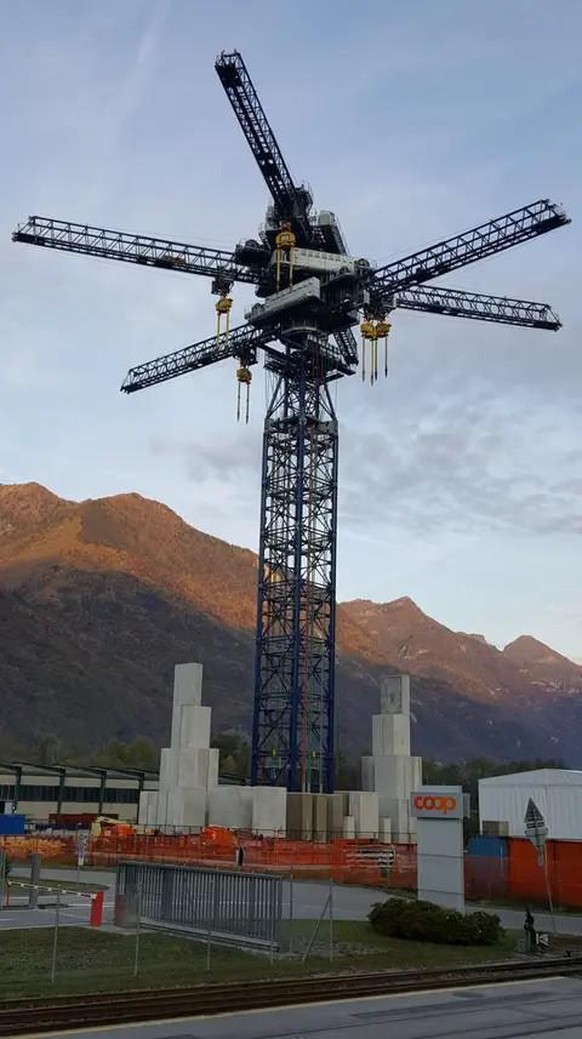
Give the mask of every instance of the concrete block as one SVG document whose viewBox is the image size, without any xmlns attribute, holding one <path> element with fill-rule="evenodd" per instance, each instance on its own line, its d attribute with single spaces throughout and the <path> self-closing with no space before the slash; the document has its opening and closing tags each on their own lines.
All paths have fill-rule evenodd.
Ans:
<svg viewBox="0 0 582 1039">
<path fill-rule="evenodd" d="M 327 795 L 327 826 L 328 836 L 330 839 L 343 837 L 343 819 L 348 813 L 348 793 L 344 791 L 340 791 Z"/>
<path fill-rule="evenodd" d="M 206 825 L 207 807 L 207 794 L 205 788 L 193 788 L 175 787 L 168 792 L 166 826 L 180 828 L 202 828 Z"/>
<path fill-rule="evenodd" d="M 161 789 L 168 789 L 178 785 L 178 760 L 176 750 L 169 748 L 164 748 L 161 750 L 160 761 L 159 784 Z"/>
<path fill-rule="evenodd" d="M 210 750 L 205 748 L 190 748 L 178 751 L 177 756 L 178 770 L 178 786 L 183 787 L 201 787 L 208 788 Z"/>
<path fill-rule="evenodd" d="M 406 714 L 383 714 L 372 716 L 372 756 L 391 755 L 410 755 L 410 719 Z"/>
<path fill-rule="evenodd" d="M 418 781 L 422 771 L 422 763 L 420 758 L 401 755 L 379 756 L 374 758 L 374 768 L 375 788 L 378 793 L 388 795 L 397 799 L 403 799 L 408 798 L 413 790 L 417 789 Z"/>
<path fill-rule="evenodd" d="M 286 819 L 287 835 L 293 839 L 311 840 L 313 833 L 313 794 L 300 792 L 288 792 L 287 797 L 287 814 Z"/>
<path fill-rule="evenodd" d="M 219 778 L 219 760 L 220 752 L 218 748 L 209 748 L 207 789 L 208 789 L 218 786 Z"/>
<path fill-rule="evenodd" d="M 408 675 L 386 675 L 382 681 L 380 694 L 381 702 L 381 714 L 399 714 L 410 715 L 410 679 Z"/>
<path fill-rule="evenodd" d="M 168 795 L 166 790 L 160 788 L 158 792 L 157 800 L 155 808 L 155 817 L 152 824 L 155 828 L 163 828 L 166 826 L 167 812 L 167 799 Z"/>
<path fill-rule="evenodd" d="M 252 818 L 251 825 L 253 833 L 266 835 L 285 834 L 286 830 L 287 790 L 283 787 L 276 787 L 258 786 L 252 788 Z"/>
<path fill-rule="evenodd" d="M 210 788 L 208 792 L 208 824 L 227 828 L 233 830 L 250 830 L 252 823 L 252 787 L 224 786 L 216 786 Z"/>
<path fill-rule="evenodd" d="M 313 812 L 312 827 L 313 839 L 316 841 L 326 841 L 328 832 L 327 826 L 328 808 L 328 795 L 317 793 L 313 795 Z"/>
<path fill-rule="evenodd" d="M 390 844 L 392 840 L 392 831 L 390 818 L 382 817 L 379 821 L 379 839 L 386 844 Z"/>
<path fill-rule="evenodd" d="M 180 707 L 186 704 L 201 706 L 202 694 L 203 666 L 198 663 L 177 664 L 174 669 L 173 702 L 171 740 L 171 745 L 176 748 L 179 744 L 180 712 Z"/>
<path fill-rule="evenodd" d="M 159 813 L 159 791 L 149 791 L 150 794 L 147 807 L 147 814 L 145 822 L 148 828 L 153 828 L 157 826 L 157 821 Z"/>
<path fill-rule="evenodd" d="M 362 789 L 365 791 L 374 791 L 375 789 L 374 756 L 363 756 L 361 760 L 361 767 Z"/>
<path fill-rule="evenodd" d="M 355 818 L 356 836 L 363 836 L 378 837 L 379 812 L 378 795 L 373 792 L 363 791 L 349 792 L 349 815 Z"/>
<path fill-rule="evenodd" d="M 138 825 L 147 825 L 147 820 L 152 791 L 143 790 L 139 795 L 138 812 L 137 821 Z"/>
<path fill-rule="evenodd" d="M 389 818 L 391 822 L 391 840 L 395 843 L 409 843 L 410 826 L 409 807 L 409 801 L 404 799 L 398 799 L 380 795 L 379 798 L 379 812 L 381 818 Z"/>
<path fill-rule="evenodd" d="M 210 744 L 211 711 L 210 707 L 185 705 L 180 707 L 179 736 L 179 749 L 196 748 L 208 749 Z"/>
<path fill-rule="evenodd" d="M 354 817 L 349 815 L 344 817 L 343 824 L 343 835 L 344 839 L 351 839 L 355 838 L 356 832 L 356 828 L 355 821 Z"/>
</svg>

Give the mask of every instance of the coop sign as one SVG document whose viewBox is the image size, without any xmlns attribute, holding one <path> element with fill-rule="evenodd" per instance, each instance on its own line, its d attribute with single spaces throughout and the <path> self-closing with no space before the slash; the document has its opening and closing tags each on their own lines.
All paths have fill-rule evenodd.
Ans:
<svg viewBox="0 0 582 1039">
<path fill-rule="evenodd" d="M 462 793 L 456 791 L 426 788 L 412 793 L 411 798 L 411 815 L 416 818 L 445 819 L 463 819 L 464 809 Z"/>
</svg>

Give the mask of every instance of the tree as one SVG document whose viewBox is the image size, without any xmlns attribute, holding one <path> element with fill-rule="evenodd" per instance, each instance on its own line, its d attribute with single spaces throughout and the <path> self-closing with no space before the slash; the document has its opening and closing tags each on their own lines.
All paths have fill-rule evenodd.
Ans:
<svg viewBox="0 0 582 1039">
<path fill-rule="evenodd" d="M 238 778 L 242 781 L 246 781 L 250 776 L 251 747 L 245 735 L 230 731 L 215 734 L 211 741 L 211 746 L 220 750 L 219 765 L 219 770 L 222 775 L 228 775 Z"/>
<path fill-rule="evenodd" d="M 111 741 L 94 756 L 92 760 L 93 765 L 102 767 L 144 769 L 155 771 L 159 768 L 159 760 L 160 754 L 159 750 L 149 738 L 142 736 L 138 736 L 130 744 L 117 740 Z"/>
</svg>

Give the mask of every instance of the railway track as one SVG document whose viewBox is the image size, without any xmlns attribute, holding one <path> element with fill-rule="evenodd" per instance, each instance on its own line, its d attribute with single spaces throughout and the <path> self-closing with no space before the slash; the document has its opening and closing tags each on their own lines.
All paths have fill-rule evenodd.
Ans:
<svg viewBox="0 0 582 1039">
<path fill-rule="evenodd" d="M 8 1002 L 0 1004 L 0 1036 L 15 1036 L 30 1033 L 48 1033 L 71 1029 L 88 1029 L 94 1026 L 115 1025 L 256 1009 L 330 1000 L 343 1000 L 390 994 L 415 992 L 452 986 L 464 986 L 566 975 L 582 975 L 582 955 L 529 962 L 503 963 L 439 970 L 323 975 L 313 977 L 262 982 L 211 984 L 182 989 L 166 989 Z"/>
</svg>

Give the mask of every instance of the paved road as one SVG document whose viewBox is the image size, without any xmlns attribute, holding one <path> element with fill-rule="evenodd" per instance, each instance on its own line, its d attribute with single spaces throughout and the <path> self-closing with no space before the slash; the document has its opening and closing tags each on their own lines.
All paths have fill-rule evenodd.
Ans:
<svg viewBox="0 0 582 1039">
<path fill-rule="evenodd" d="M 372 904 L 386 897 L 385 891 L 347 885 L 334 885 L 333 890 L 334 915 L 336 919 L 357 920 L 365 919 Z M 297 919 L 316 919 L 322 911 L 329 892 L 329 884 L 321 882 L 294 881 L 292 897 L 289 886 L 285 883 L 285 897 L 288 908 L 290 896 L 293 900 L 293 916 Z M 106 921 L 110 919 L 112 907 L 115 872 L 89 870 L 80 874 L 82 880 L 108 886 L 110 890 L 106 896 Z M 582 915 L 556 914 L 555 919 L 556 934 L 582 936 Z M 522 930 L 525 910 L 495 909 L 488 907 L 489 911 L 497 912 L 505 928 Z M 74 881 L 77 877 L 76 870 L 58 870 L 42 869 L 42 881 L 54 879 Z M 538 930 L 553 932 L 553 923 L 550 915 L 535 913 L 535 923 Z M 15 874 L 26 871 L 15 870 Z"/>
<path fill-rule="evenodd" d="M 193 1018 L 172 1022 L 72 1033 L 87 1039 L 232 1039 L 360 1039 L 474 1039 L 515 1039 L 533 1035 L 538 1039 L 579 1039 L 582 1034 L 582 981 L 559 978 L 531 983 L 520 983 L 410 995 L 341 1002 L 206 1018 Z"/>
<path fill-rule="evenodd" d="M 39 907 L 33 910 L 28 908 L 28 893 L 25 887 L 19 890 L 16 886 L 11 889 L 9 908 L 0 911 L 0 931 L 6 929 L 30 929 L 54 926 L 56 913 L 55 905 L 56 895 L 48 893 L 39 895 Z M 59 926 L 85 926 L 89 924 L 90 906 L 90 899 L 79 894 L 63 892 L 60 897 Z M 57 879 L 63 882 L 77 880 L 76 870 L 49 870 L 42 870 L 41 882 L 49 884 L 51 880 Z M 108 873 L 81 875 L 81 880 L 101 885 L 114 885 L 116 874 Z M 104 912 L 104 923 L 112 923 L 113 913 L 113 890 L 108 890 L 105 895 Z M 15 867 L 11 877 L 16 881 L 20 879 L 30 881 L 30 869 Z"/>
</svg>

